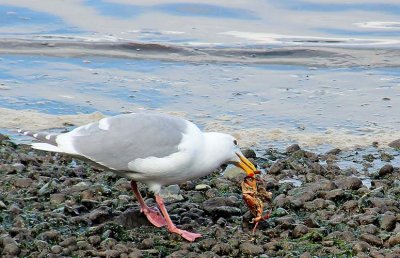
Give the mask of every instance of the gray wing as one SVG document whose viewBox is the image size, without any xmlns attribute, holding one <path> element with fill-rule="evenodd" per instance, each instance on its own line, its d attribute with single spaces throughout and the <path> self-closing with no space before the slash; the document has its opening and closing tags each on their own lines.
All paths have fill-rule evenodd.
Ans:
<svg viewBox="0 0 400 258">
<path fill-rule="evenodd" d="M 127 114 L 106 118 L 94 123 L 85 126 L 79 127 L 70 132 L 65 134 L 66 138 L 60 137 L 60 141 L 57 139 L 59 145 L 64 141 L 69 141 L 70 146 L 74 149 L 76 153 L 104 166 L 108 167 L 115 170 L 128 170 L 128 163 L 139 158 L 155 157 L 162 158 L 178 151 L 178 147 L 186 130 L 188 121 L 165 115 L 141 113 L 136 114 Z"/>
</svg>

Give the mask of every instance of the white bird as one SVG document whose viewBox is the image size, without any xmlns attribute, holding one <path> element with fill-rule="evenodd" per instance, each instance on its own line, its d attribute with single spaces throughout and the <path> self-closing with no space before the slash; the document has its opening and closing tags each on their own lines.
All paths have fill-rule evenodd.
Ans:
<svg viewBox="0 0 400 258">
<path fill-rule="evenodd" d="M 193 123 L 183 119 L 163 114 L 147 113 L 133 113 L 104 118 L 96 122 L 78 127 L 68 133 L 54 134 L 39 133 L 19 130 L 23 134 L 32 136 L 41 142 L 31 144 L 36 149 L 69 154 L 85 160 L 89 160 L 106 169 L 110 170 L 123 177 L 130 179 L 132 189 L 141 206 L 141 210 L 152 224 L 158 227 L 166 226 L 169 231 L 180 235 L 188 241 L 193 241 L 202 235 L 183 230 L 176 227 L 171 220 L 165 207 L 163 200 L 159 194 L 162 186 L 180 183 L 207 175 L 224 164 L 233 164 L 243 169 L 248 176 L 254 176 L 256 169 L 252 163 L 244 157 L 239 148 L 237 140 L 230 135 L 216 132 L 203 132 Z M 147 206 L 138 190 L 136 182 L 141 182 L 147 185 L 150 190 L 154 192 L 156 201 L 161 211 Z"/>
</svg>

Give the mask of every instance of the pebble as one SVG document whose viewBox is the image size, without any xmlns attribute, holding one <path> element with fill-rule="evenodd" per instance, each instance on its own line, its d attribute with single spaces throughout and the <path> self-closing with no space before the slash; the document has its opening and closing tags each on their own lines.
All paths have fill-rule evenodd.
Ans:
<svg viewBox="0 0 400 258">
<path fill-rule="evenodd" d="M 353 177 L 347 177 L 339 179 L 334 182 L 336 184 L 338 188 L 356 190 L 363 186 L 361 179 L 351 176 Z"/>
<path fill-rule="evenodd" d="M 298 238 L 303 236 L 303 235 L 307 234 L 309 230 L 307 226 L 300 224 L 298 225 L 296 225 L 292 232 L 292 235 L 294 238 Z"/>
<path fill-rule="evenodd" d="M 154 247 L 154 240 L 151 238 L 147 238 L 145 239 L 141 242 L 140 247 L 142 249 L 150 249 Z"/>
<path fill-rule="evenodd" d="M 14 183 L 14 187 L 15 186 L 19 188 L 28 188 L 31 184 L 32 186 L 33 180 L 30 178 L 17 178 Z"/>
<path fill-rule="evenodd" d="M 10 244 L 6 244 L 3 249 L 2 253 L 8 255 L 14 256 L 18 256 L 18 255 L 20 252 L 21 251 L 17 244 L 13 243 L 8 243 Z"/>
<path fill-rule="evenodd" d="M 390 246 L 394 246 L 400 244 L 400 233 L 395 234 L 397 235 L 393 235 L 388 239 L 388 243 Z"/>
<path fill-rule="evenodd" d="M 263 253 L 264 251 L 262 247 L 258 245 L 255 245 L 249 242 L 245 242 L 241 244 L 240 244 L 239 248 L 242 253 L 246 255 L 257 255 Z"/>
<path fill-rule="evenodd" d="M 396 140 L 395 140 L 389 143 L 388 146 L 394 148 L 400 148 L 400 139 Z"/>
<path fill-rule="evenodd" d="M 208 189 L 212 189 L 210 188 L 212 187 L 206 184 L 199 184 L 195 186 L 195 190 L 200 191 L 207 191 Z"/>
<path fill-rule="evenodd" d="M 370 250 L 370 246 L 367 242 L 363 241 L 356 241 L 358 242 L 354 243 L 352 248 L 353 250 L 356 254 L 360 253 L 367 252 Z"/>
<path fill-rule="evenodd" d="M 225 178 L 231 180 L 238 178 L 244 178 L 246 176 L 242 169 L 235 166 L 231 166 L 233 167 L 229 167 L 224 171 L 223 176 Z"/>
<path fill-rule="evenodd" d="M 99 224 L 104 222 L 110 219 L 111 217 L 110 208 L 102 206 L 90 212 L 90 213 L 88 216 L 89 219 L 95 224 Z"/>
<path fill-rule="evenodd" d="M 160 195 L 166 202 L 171 203 L 180 201 L 184 200 L 183 196 L 180 193 L 180 189 L 179 185 L 169 185 L 169 186 L 162 188 L 160 192 Z"/>
<path fill-rule="evenodd" d="M 58 204 L 60 204 L 64 202 L 66 198 L 65 194 L 59 193 L 54 193 L 56 194 L 51 194 L 50 197 L 50 202 L 57 205 Z"/>
<path fill-rule="evenodd" d="M 53 254 L 60 254 L 62 252 L 63 248 L 59 245 L 55 245 L 50 248 L 52 249 L 50 249 Z"/>
<path fill-rule="evenodd" d="M 385 230 L 386 231 L 391 231 L 395 228 L 397 219 L 395 215 L 391 212 L 386 212 L 382 217 L 382 219 L 380 225 L 381 229 Z"/>
<path fill-rule="evenodd" d="M 382 244 L 382 240 L 377 236 L 371 234 L 365 233 L 364 233 L 360 235 L 360 240 L 364 241 L 372 245 L 377 246 L 381 246 Z"/>
<path fill-rule="evenodd" d="M 394 169 L 392 165 L 390 164 L 385 164 L 379 171 L 379 175 L 380 177 L 384 177 L 385 176 L 393 173 Z"/>
</svg>

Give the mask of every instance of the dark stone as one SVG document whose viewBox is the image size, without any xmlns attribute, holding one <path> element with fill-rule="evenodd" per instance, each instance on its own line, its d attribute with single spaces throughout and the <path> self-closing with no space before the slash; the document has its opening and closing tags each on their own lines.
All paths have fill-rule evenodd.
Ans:
<svg viewBox="0 0 400 258">
<path fill-rule="evenodd" d="M 257 159 L 255 158 L 257 157 L 255 151 L 251 149 L 247 148 L 247 149 L 242 150 L 242 154 L 247 158 Z"/>
<path fill-rule="evenodd" d="M 376 226 L 372 224 L 367 224 L 369 225 L 362 225 L 360 228 L 360 232 L 363 233 L 373 234 L 374 235 L 378 233 L 379 232 L 379 228 Z"/>
<path fill-rule="evenodd" d="M 294 238 L 298 238 L 303 236 L 303 235 L 307 234 L 309 230 L 307 226 L 300 224 L 298 225 L 296 225 L 292 232 L 292 235 Z"/>
<path fill-rule="evenodd" d="M 15 186 L 21 188 L 26 188 L 30 186 L 33 182 L 34 181 L 30 178 L 17 178 L 14 183 Z"/>
<path fill-rule="evenodd" d="M 387 145 L 390 147 L 395 148 L 400 148 L 400 139 L 393 141 Z"/>
<path fill-rule="evenodd" d="M 6 255 L 9 255 L 13 257 L 16 256 L 14 257 L 18 256 L 18 255 L 21 251 L 17 244 L 13 243 L 8 243 L 10 244 L 6 244 L 3 249 L 2 253 Z"/>
<path fill-rule="evenodd" d="M 252 256 L 260 254 L 264 252 L 263 248 L 261 246 L 252 244 L 253 243 L 247 242 L 243 242 L 245 243 L 240 244 L 239 248 L 242 253 L 246 255 L 250 255 Z"/>
<path fill-rule="evenodd" d="M 400 244 L 400 233 L 395 234 L 397 235 L 393 235 L 388 239 L 388 243 L 390 246 L 394 246 Z"/>
<path fill-rule="evenodd" d="M 154 247 L 154 240 L 151 238 L 148 238 L 144 239 L 141 243 L 140 248 L 143 249 L 150 249 Z"/>
<path fill-rule="evenodd" d="M 294 227 L 295 225 L 295 220 L 290 216 L 285 216 L 276 219 L 276 223 L 282 227 L 284 229 L 290 229 Z"/>
<path fill-rule="evenodd" d="M 219 255 L 228 255 L 232 252 L 232 248 L 233 249 L 231 245 L 227 243 L 218 243 L 212 247 L 211 251 Z"/>
<path fill-rule="evenodd" d="M 363 241 L 357 241 L 353 246 L 352 248 L 355 253 L 357 254 L 365 252 L 368 252 L 369 251 L 371 247 L 370 246 L 367 242 Z"/>
<path fill-rule="evenodd" d="M 345 192 L 341 189 L 335 189 L 330 191 L 325 194 L 324 198 L 330 200 L 339 200 L 344 199 L 345 195 Z"/>
<path fill-rule="evenodd" d="M 268 171 L 269 174 L 271 174 L 275 175 L 281 173 L 281 172 L 285 165 L 284 161 L 279 160 L 277 161 L 273 164 L 272 165 Z"/>
<path fill-rule="evenodd" d="M 274 205 L 274 206 L 282 208 L 288 207 L 288 206 L 290 202 L 290 200 L 283 194 L 278 195 L 273 201 Z"/>
<path fill-rule="evenodd" d="M 291 145 L 286 148 L 286 152 L 288 153 L 292 153 L 296 151 L 301 150 L 300 146 L 297 144 L 293 144 Z"/>
<path fill-rule="evenodd" d="M 385 230 L 386 231 L 392 231 L 395 227 L 397 219 L 395 215 L 394 214 L 390 212 L 386 212 L 383 216 L 380 225 L 381 229 Z"/>
<path fill-rule="evenodd" d="M 362 187 L 362 180 L 356 177 L 347 177 L 345 178 L 341 178 L 335 181 L 335 185 L 336 184 L 338 188 L 345 189 L 357 190 L 358 189 L 361 187 Z"/>
<path fill-rule="evenodd" d="M 89 219 L 95 224 L 99 224 L 104 222 L 110 219 L 111 217 L 111 215 L 110 208 L 102 206 L 90 212 L 90 213 L 88 216 Z"/>
<path fill-rule="evenodd" d="M 203 209 L 207 212 L 215 217 L 229 217 L 235 215 L 241 215 L 241 210 L 236 206 L 239 206 L 240 202 L 237 198 L 228 197 L 215 197 L 205 201 L 203 204 Z"/>
<path fill-rule="evenodd" d="M 337 148 L 333 148 L 335 149 L 332 149 L 325 154 L 330 155 L 336 155 L 340 153 L 341 151 L 341 149 Z"/>
<path fill-rule="evenodd" d="M 150 226 L 151 224 L 143 213 L 141 213 L 139 209 L 128 209 L 114 219 L 114 221 L 118 224 L 123 226 L 124 228 L 129 229 L 136 228 L 142 226 Z"/>
<path fill-rule="evenodd" d="M 393 166 L 390 164 L 385 164 L 379 171 L 379 176 L 383 177 L 389 174 L 392 174 L 394 170 Z"/>
<path fill-rule="evenodd" d="M 377 236 L 371 234 L 365 233 L 360 235 L 360 240 L 364 241 L 372 245 L 377 246 L 382 246 L 382 240 Z"/>
</svg>

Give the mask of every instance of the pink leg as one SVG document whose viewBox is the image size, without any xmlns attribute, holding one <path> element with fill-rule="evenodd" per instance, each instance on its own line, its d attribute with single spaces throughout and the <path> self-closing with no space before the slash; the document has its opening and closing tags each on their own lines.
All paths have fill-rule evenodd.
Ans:
<svg viewBox="0 0 400 258">
<path fill-rule="evenodd" d="M 179 234 L 180 235 L 187 240 L 191 242 L 192 242 L 197 238 L 202 236 L 201 234 L 193 233 L 183 230 L 180 229 L 175 226 L 171 220 L 167 211 L 165 207 L 163 199 L 157 194 L 155 195 L 156 201 L 166 221 L 168 230 L 173 233 Z"/>
<path fill-rule="evenodd" d="M 146 205 L 137 187 L 137 186 L 136 182 L 132 180 L 131 182 L 131 186 L 134 193 L 141 207 L 141 212 L 143 212 L 147 218 L 153 225 L 157 227 L 161 227 L 166 225 L 166 221 L 160 212 L 157 208 L 151 208 Z"/>
</svg>

